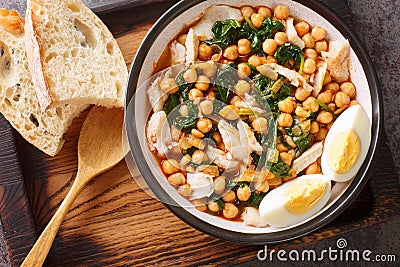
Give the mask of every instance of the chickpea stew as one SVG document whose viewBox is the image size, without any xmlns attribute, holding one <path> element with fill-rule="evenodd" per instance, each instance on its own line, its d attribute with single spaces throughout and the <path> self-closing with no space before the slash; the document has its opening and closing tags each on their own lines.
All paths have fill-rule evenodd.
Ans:
<svg viewBox="0 0 400 267">
<path fill-rule="evenodd" d="M 176 188 L 179 194 L 189 200 L 198 210 L 230 220 L 241 221 L 256 227 L 266 227 L 253 222 L 244 215 L 249 207 L 258 209 L 262 200 L 272 190 L 302 175 L 322 174 L 321 165 L 322 146 L 335 120 L 348 108 L 358 104 L 356 100 L 356 89 L 350 78 L 348 52 L 350 47 L 347 41 L 332 41 L 328 39 L 326 30 L 318 25 L 313 26 L 299 18 L 292 18 L 288 6 L 278 5 L 274 7 L 261 6 L 236 8 L 225 6 L 214 7 L 231 9 L 232 18 L 220 21 L 216 20 L 211 26 L 201 20 L 180 34 L 169 45 L 170 65 L 185 64 L 179 72 L 167 71 L 154 81 L 147 92 L 154 112 L 148 122 L 147 133 L 148 143 L 169 183 Z"/>
</svg>

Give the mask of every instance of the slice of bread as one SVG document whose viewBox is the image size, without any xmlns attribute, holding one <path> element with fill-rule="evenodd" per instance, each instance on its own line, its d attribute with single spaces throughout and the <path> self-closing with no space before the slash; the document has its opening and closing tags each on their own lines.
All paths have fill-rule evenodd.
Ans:
<svg viewBox="0 0 400 267">
<path fill-rule="evenodd" d="M 94 104 L 109 107 L 123 107 L 124 92 L 128 74 L 126 65 L 117 43 L 108 29 L 96 15 L 79 0 L 28 0 L 25 29 L 28 60 L 39 101 L 43 109 L 67 103 L 78 104 Z"/>
<path fill-rule="evenodd" d="M 0 9 L 0 111 L 16 130 L 29 142 L 47 154 L 52 156 L 56 155 L 63 145 L 63 135 L 67 130 L 71 123 L 74 117 L 78 115 L 87 106 L 80 106 L 66 105 L 42 111 L 39 104 L 28 67 L 28 63 L 26 55 L 24 35 L 24 20 L 20 17 L 19 12 Z"/>
</svg>

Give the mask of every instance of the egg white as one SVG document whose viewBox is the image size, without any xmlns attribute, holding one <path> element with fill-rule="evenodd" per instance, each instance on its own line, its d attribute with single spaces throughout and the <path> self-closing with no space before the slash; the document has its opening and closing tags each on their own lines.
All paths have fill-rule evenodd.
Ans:
<svg viewBox="0 0 400 267">
<path fill-rule="evenodd" d="M 366 112 L 361 105 L 355 105 L 345 110 L 335 121 L 329 131 L 325 140 L 324 148 L 321 160 L 321 167 L 323 174 L 327 175 L 332 180 L 338 182 L 345 182 L 351 180 L 357 173 L 365 159 L 370 145 L 371 137 L 371 123 Z M 360 140 L 361 146 L 361 150 L 358 159 L 352 168 L 347 172 L 342 174 L 336 173 L 329 167 L 328 162 L 329 145 L 337 135 L 351 129 L 356 132 Z"/>
<path fill-rule="evenodd" d="M 261 202 L 259 206 L 259 212 L 264 222 L 265 222 L 272 226 L 277 227 L 286 227 L 294 225 L 303 222 L 311 217 L 318 212 L 325 206 L 329 199 L 331 195 L 331 180 L 327 176 L 320 174 L 313 174 L 309 175 L 304 175 L 284 184 L 277 188 L 270 191 L 264 198 Z M 314 207 L 305 213 L 300 215 L 296 215 L 291 213 L 285 208 L 285 204 L 288 199 L 285 194 L 286 189 L 293 184 L 300 181 L 308 179 L 318 179 L 323 181 L 326 185 L 325 191 L 322 196 Z"/>
</svg>

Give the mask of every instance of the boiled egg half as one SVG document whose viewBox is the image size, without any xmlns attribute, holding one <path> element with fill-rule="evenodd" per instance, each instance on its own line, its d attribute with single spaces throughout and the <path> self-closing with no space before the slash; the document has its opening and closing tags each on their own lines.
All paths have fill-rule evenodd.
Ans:
<svg viewBox="0 0 400 267">
<path fill-rule="evenodd" d="M 311 175 L 304 175 L 284 184 L 277 188 L 270 191 L 261 202 L 259 208 L 259 213 L 263 220 L 265 222 L 274 227 L 288 227 L 303 222 L 321 210 L 327 203 L 331 195 L 331 181 L 327 176 L 320 174 L 313 174 Z"/>
<path fill-rule="evenodd" d="M 339 182 L 344 182 L 353 178 L 357 173 L 365 159 L 368 151 L 371 139 L 371 123 L 364 109 L 359 105 L 355 105 L 345 110 L 336 120 L 331 127 L 325 140 L 323 152 L 321 159 L 321 168 L 323 173 L 334 181 Z"/>
</svg>

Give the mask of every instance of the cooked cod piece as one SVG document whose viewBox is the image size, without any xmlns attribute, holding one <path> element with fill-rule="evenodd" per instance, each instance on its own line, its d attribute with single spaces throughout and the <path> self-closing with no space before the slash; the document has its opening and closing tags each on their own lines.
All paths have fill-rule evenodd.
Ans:
<svg viewBox="0 0 400 267">
<path fill-rule="evenodd" d="M 321 54 L 326 60 L 327 64 L 327 68 L 329 71 L 331 76 L 339 83 L 344 82 L 348 80 L 350 75 L 349 70 L 350 59 L 349 56 L 350 45 L 348 40 L 339 40 L 335 41 L 329 41 L 329 52 L 321 52 Z"/>
</svg>

